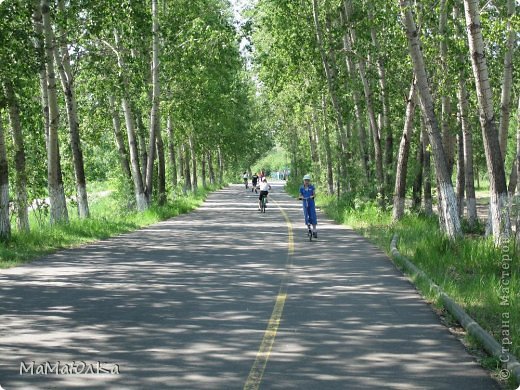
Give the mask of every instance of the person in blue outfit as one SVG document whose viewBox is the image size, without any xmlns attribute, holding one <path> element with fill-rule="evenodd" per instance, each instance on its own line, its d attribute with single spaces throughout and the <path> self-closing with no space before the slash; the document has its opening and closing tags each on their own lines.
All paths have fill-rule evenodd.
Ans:
<svg viewBox="0 0 520 390">
<path fill-rule="evenodd" d="M 314 199 L 315 197 L 315 187 L 310 183 L 311 179 L 310 175 L 305 175 L 303 178 L 303 184 L 300 188 L 299 193 L 299 200 L 303 200 L 303 207 L 305 222 L 309 229 L 311 224 L 313 228 L 312 233 L 314 238 L 317 238 L 317 218 Z"/>
</svg>

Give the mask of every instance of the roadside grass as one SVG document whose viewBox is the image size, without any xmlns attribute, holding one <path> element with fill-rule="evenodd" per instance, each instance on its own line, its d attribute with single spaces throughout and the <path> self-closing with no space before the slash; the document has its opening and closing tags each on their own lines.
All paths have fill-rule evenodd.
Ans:
<svg viewBox="0 0 520 390">
<path fill-rule="evenodd" d="M 91 217 L 87 219 L 78 219 L 75 207 L 69 207 L 70 222 L 66 224 L 49 225 L 47 215 L 43 224 L 43 216 L 37 217 L 34 212 L 30 212 L 31 232 L 25 233 L 13 230 L 11 241 L 4 243 L 0 243 L 0 268 L 9 268 L 61 249 L 75 247 L 141 228 L 152 224 L 193 210 L 203 202 L 209 192 L 217 189 L 217 187 L 210 187 L 185 195 L 177 195 L 164 206 L 153 205 L 147 210 L 141 213 L 131 210 L 122 209 L 115 193 L 100 185 L 98 191 L 108 195 L 97 197 L 94 191 L 90 205 Z"/>
<path fill-rule="evenodd" d="M 396 223 L 392 222 L 391 211 L 382 211 L 374 201 L 370 201 L 348 198 L 340 200 L 333 196 L 319 194 L 316 201 L 317 205 L 331 218 L 338 222 L 349 226 L 373 242 L 389 255 L 390 242 L 395 232 L 399 235 L 398 247 L 400 252 L 421 269 L 466 311 L 474 319 L 500 343 L 510 341 L 510 352 L 520 359 L 520 256 L 513 243 L 496 248 L 491 239 L 478 234 L 484 229 L 480 226 L 454 242 L 446 238 L 440 231 L 437 217 L 411 213 L 406 214 L 402 220 Z M 427 300 L 440 307 L 440 303 L 424 282 L 417 280 L 418 287 Z M 499 367 L 499 362 L 495 359 L 487 359 L 486 365 Z M 297 190 L 292 186 L 288 186 L 287 191 L 295 196 Z M 506 254 L 512 261 L 503 260 Z"/>
</svg>

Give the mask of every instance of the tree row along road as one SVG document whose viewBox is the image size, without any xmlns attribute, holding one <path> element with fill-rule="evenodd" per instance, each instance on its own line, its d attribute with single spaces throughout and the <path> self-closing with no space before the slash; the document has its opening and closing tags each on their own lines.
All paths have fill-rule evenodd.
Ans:
<svg viewBox="0 0 520 390">
<path fill-rule="evenodd" d="M 301 205 L 276 185 L 266 214 L 257 213 L 255 195 L 238 186 L 232 186 L 212 194 L 199 210 L 135 232 L 76 249 L 66 250 L 17 268 L 2 271 L 0 277 L 0 385 L 7 389 L 70 389 L 74 388 L 135 389 L 151 388 L 218 389 L 262 388 L 269 389 L 498 389 L 488 374 L 475 363 L 462 346 L 440 323 L 439 319 L 383 253 L 347 228 L 332 223 L 320 215 L 319 241 L 308 242 L 302 220 Z M 81 360 L 91 365 L 101 361 L 107 369 L 118 365 L 119 375 L 20 375 L 21 362 L 27 367 L 34 361 L 35 367 L 46 362 L 64 365 Z"/>
</svg>

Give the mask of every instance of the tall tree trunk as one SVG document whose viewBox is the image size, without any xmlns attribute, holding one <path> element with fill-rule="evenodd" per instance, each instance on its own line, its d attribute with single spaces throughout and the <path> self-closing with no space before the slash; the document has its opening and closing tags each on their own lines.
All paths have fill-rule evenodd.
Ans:
<svg viewBox="0 0 520 390">
<path fill-rule="evenodd" d="M 423 144 L 422 127 L 418 134 L 418 139 L 416 153 L 416 160 L 415 167 L 414 180 L 412 188 L 412 209 L 418 211 L 420 210 L 422 201 L 423 177 L 424 161 L 424 148 Z"/>
<path fill-rule="evenodd" d="M 148 153 L 147 150 L 148 148 L 145 137 L 146 130 L 140 110 L 134 106 L 132 110 L 135 114 L 135 120 L 137 136 L 137 147 L 140 152 L 139 156 L 140 160 L 140 167 L 143 184 L 143 188 L 145 187 L 147 170 Z"/>
<path fill-rule="evenodd" d="M 162 145 L 162 137 L 156 135 L 161 132 L 160 125 L 160 113 L 159 109 L 160 99 L 159 61 L 159 50 L 158 15 L 157 0 L 152 0 L 152 79 L 152 104 L 150 116 L 149 147 L 146 174 L 146 187 L 145 191 L 150 202 L 152 195 L 153 177 L 156 139 L 161 138 L 160 142 Z M 166 196 L 163 188 L 163 195 L 159 190 L 159 196 Z M 163 164 L 164 162 L 164 152 L 163 154 Z M 162 168 L 164 169 L 164 164 Z"/>
<path fill-rule="evenodd" d="M 183 143 L 181 143 L 178 148 L 179 164 L 179 170 L 182 181 L 182 191 L 185 196 L 187 193 L 188 188 L 188 184 L 186 178 L 186 171 L 185 162 L 186 160 L 185 147 Z M 188 183 L 191 185 L 191 182 Z"/>
<path fill-rule="evenodd" d="M 25 148 L 20 119 L 20 110 L 18 100 L 15 94 L 13 85 L 11 80 L 4 80 L 4 89 L 7 103 L 9 110 L 9 116 L 11 125 L 14 150 L 15 174 L 16 209 L 17 215 L 17 227 L 19 231 L 29 232 L 29 228 L 28 210 L 27 181 L 26 163 Z M 5 148 L 5 144 L 2 146 Z"/>
<path fill-rule="evenodd" d="M 448 75 L 447 39 L 445 39 L 446 35 L 447 17 L 447 0 L 441 0 L 440 5 L 439 28 L 440 44 L 441 75 L 440 76 L 442 84 L 441 93 L 441 124 L 443 143 L 449 175 L 452 177 L 453 172 L 455 149 L 454 150 L 455 140 L 450 127 L 451 117 L 451 110 L 450 99 L 448 95 Z"/>
<path fill-rule="evenodd" d="M 377 33 L 374 27 L 375 21 L 374 23 L 372 4 L 368 2 L 368 18 L 371 26 L 372 26 L 370 30 L 372 43 L 376 51 L 376 64 L 379 78 L 380 96 L 382 110 L 378 128 L 379 132 L 380 142 L 381 144 L 383 135 L 386 135 L 385 143 L 384 164 L 384 193 L 391 191 L 393 155 L 393 136 L 392 131 L 389 125 L 389 113 L 388 96 L 386 82 L 386 71 L 381 53 L 379 41 L 377 37 Z"/>
<path fill-rule="evenodd" d="M 166 188 L 166 168 L 165 159 L 164 144 L 161 131 L 156 131 L 156 144 L 158 160 L 158 164 L 157 168 L 158 172 L 158 205 L 164 205 L 167 199 Z"/>
<path fill-rule="evenodd" d="M 198 187 L 197 166 L 197 158 L 195 150 L 195 142 L 192 134 L 189 137 L 189 145 L 191 157 L 192 169 L 192 187 L 193 191 L 197 191 Z"/>
<path fill-rule="evenodd" d="M 469 226 L 472 227 L 477 223 L 477 213 L 474 181 L 473 148 L 473 136 L 471 126 L 469 119 L 469 113 L 468 92 L 466 86 L 466 80 L 467 76 L 464 68 L 462 66 L 459 71 L 457 95 L 459 115 L 462 130 L 464 161 L 464 171 L 467 217 Z M 459 6 L 455 4 L 453 10 L 453 18 L 456 28 L 457 34 L 460 39 L 464 39 L 464 33 L 459 21 Z M 460 63 L 464 63 L 467 57 L 461 52 L 458 59 Z"/>
<path fill-rule="evenodd" d="M 4 132 L 1 114 L 1 109 L 0 111 L 0 241 L 8 241 L 11 237 L 11 226 L 9 214 L 9 187 L 8 166 L 7 155 Z"/>
<path fill-rule="evenodd" d="M 499 136 L 500 148 L 503 160 L 506 158 L 508 130 L 509 129 L 511 106 L 511 98 L 513 71 L 513 53 L 515 46 L 515 38 L 517 35 L 514 28 L 512 26 L 512 20 L 515 15 L 515 0 L 507 0 L 507 31 L 506 52 L 504 58 L 501 98 L 500 104 L 501 110 L 499 129 Z"/>
<path fill-rule="evenodd" d="M 184 159 L 184 179 L 186 190 L 191 192 L 193 189 L 191 178 L 190 157 L 189 149 L 187 148 L 185 144 L 183 144 L 183 154 L 182 152 Z"/>
<path fill-rule="evenodd" d="M 336 91 L 335 78 L 334 70 L 329 61 L 326 54 L 322 28 L 319 17 L 319 10 L 317 0 L 312 0 L 313 10 L 314 25 L 318 48 L 319 50 L 327 81 L 328 90 L 330 95 L 335 115 L 337 126 L 338 138 L 340 141 L 340 166 L 345 168 L 345 162 L 347 146 L 347 142 L 345 138 L 345 127 L 343 121 L 342 113 Z M 333 54 L 332 47 L 329 54 Z M 346 176 L 346 171 L 341 174 Z"/>
<path fill-rule="evenodd" d="M 115 100 L 114 96 L 110 94 L 109 99 L 109 103 L 110 111 L 112 116 L 113 128 L 116 146 L 118 150 L 118 154 L 123 175 L 127 181 L 131 181 L 132 178 L 128 156 L 125 146 L 125 142 L 121 133 L 121 124 L 119 114 Z"/>
<path fill-rule="evenodd" d="M 201 168 L 201 172 L 202 186 L 203 188 L 207 188 L 206 177 L 207 174 L 206 169 L 207 164 L 206 157 L 206 153 L 204 152 L 202 153 Z"/>
<path fill-rule="evenodd" d="M 464 155 L 464 145 L 462 129 L 458 131 L 460 132 L 457 135 L 457 168 L 456 185 L 457 203 L 458 207 L 459 217 L 463 217 L 464 213 L 464 206 L 465 184 L 465 178 Z"/>
<path fill-rule="evenodd" d="M 491 223 L 494 240 L 497 245 L 504 239 L 508 238 L 511 232 L 510 220 L 508 206 L 508 196 L 505 177 L 504 162 L 501 155 L 497 127 L 495 121 L 492 94 L 489 78 L 487 64 L 484 52 L 484 43 L 481 30 L 478 0 L 464 0 L 467 31 L 472 65 L 475 81 L 480 114 L 480 119 L 483 135 L 484 146 L 490 183 L 490 205 Z"/>
<path fill-rule="evenodd" d="M 34 34 L 33 43 L 35 48 L 39 66 L 39 76 L 41 96 L 41 105 L 44 121 L 44 132 L 46 147 L 47 150 L 48 146 L 48 136 L 50 124 L 48 102 L 47 79 L 46 65 L 43 32 L 43 24 L 40 0 L 33 0 L 33 24 Z"/>
<path fill-rule="evenodd" d="M 323 165 L 321 149 L 320 132 L 320 125 L 318 120 L 315 106 L 312 107 L 311 116 L 310 133 L 309 137 L 313 140 L 311 141 L 314 145 L 315 155 L 315 163 L 313 163 L 313 168 L 315 171 L 317 177 L 321 177 L 321 173 L 323 169 Z"/>
<path fill-rule="evenodd" d="M 477 221 L 477 214 L 475 188 L 474 183 L 473 160 L 473 146 L 472 131 L 468 116 L 469 110 L 469 106 L 467 98 L 467 92 L 464 79 L 460 77 L 459 84 L 458 97 L 462 128 L 463 133 L 464 151 L 465 187 L 467 210 L 467 217 L 470 227 L 474 226 Z"/>
<path fill-rule="evenodd" d="M 361 99 L 356 85 L 351 87 L 354 105 L 354 110 L 356 121 L 356 131 L 359 138 L 359 142 L 361 161 L 367 184 L 370 177 L 369 160 L 369 155 L 367 149 L 366 130 L 363 122 L 365 122 L 361 108 Z M 348 76 L 348 80 L 352 81 L 356 79 L 355 74 L 356 70 L 351 55 L 352 50 L 349 37 L 348 36 L 348 28 L 343 36 L 343 48 L 345 52 L 345 56 Z M 343 21 L 343 25 L 346 26 L 345 14 L 341 10 L 340 15 Z"/>
<path fill-rule="evenodd" d="M 224 162 L 220 146 L 220 144 L 217 148 L 218 157 L 219 173 L 219 184 L 223 184 L 224 166 Z"/>
<path fill-rule="evenodd" d="M 460 221 L 458 214 L 456 199 L 450 176 L 448 170 L 440 132 L 438 122 L 434 110 L 433 98 L 430 92 L 428 79 L 422 53 L 420 47 L 420 42 L 417 29 L 413 19 L 411 7 L 409 0 L 399 0 L 400 5 L 402 12 L 402 19 L 405 25 L 409 45 L 409 49 L 413 64 L 417 85 L 418 94 L 420 99 L 420 104 L 423 115 L 426 118 L 428 134 L 434 156 L 436 175 L 440 190 L 441 202 L 441 208 L 443 216 L 444 226 L 444 230 L 448 237 L 453 240 L 462 235 Z"/>
<path fill-rule="evenodd" d="M 54 35 L 51 24 L 49 0 L 41 0 L 41 8 L 45 41 L 46 65 L 47 84 L 49 115 L 49 130 L 47 150 L 48 177 L 48 181 L 50 204 L 50 220 L 52 224 L 62 222 L 68 222 L 68 214 L 66 202 L 63 196 L 63 183 L 60 183 L 59 172 L 61 168 L 59 158 L 58 144 L 59 110 L 58 106 L 54 65 Z"/>
<path fill-rule="evenodd" d="M 126 73 L 126 67 L 121 55 L 120 40 L 119 36 L 116 30 L 114 30 L 114 36 L 117 50 L 116 51 L 117 56 L 121 82 L 122 94 L 121 102 L 126 124 L 130 156 L 130 163 L 136 201 L 137 211 L 143 211 L 149 208 L 149 202 L 145 193 L 143 179 L 139 162 L 139 153 L 137 145 L 135 118 L 129 96 L 129 84 Z"/>
<path fill-rule="evenodd" d="M 62 88 L 64 93 L 69 127 L 70 143 L 72 153 L 74 170 L 75 174 L 78 208 L 78 213 L 80 218 L 88 218 L 90 214 L 87 195 L 85 171 L 79 131 L 79 123 L 76 99 L 73 81 L 72 69 L 66 39 L 65 31 L 60 30 L 60 49 L 56 45 L 54 53 L 57 66 L 59 71 Z M 58 3 L 60 14 L 65 15 L 65 7 L 64 0 L 59 0 Z"/>
<path fill-rule="evenodd" d="M 323 124 L 323 130 L 325 149 L 327 169 L 327 177 L 328 193 L 332 195 L 334 192 L 334 187 L 333 166 L 332 155 L 329 130 L 327 124 L 327 111 L 326 98 L 322 93 L 322 102 Z"/>
<path fill-rule="evenodd" d="M 383 206 L 385 199 L 384 184 L 383 157 L 381 143 L 381 136 L 379 127 L 377 121 L 372 98 L 372 92 L 366 74 L 366 60 L 359 56 L 357 64 L 360 78 L 362 82 L 365 99 L 365 102 L 371 130 L 374 149 L 375 165 L 375 170 L 380 203 Z M 352 13 L 350 1 L 345 0 L 344 6 L 347 24 L 349 22 L 351 13 Z M 354 29 L 349 29 L 351 38 L 351 47 L 356 43 L 356 33 Z"/>
<path fill-rule="evenodd" d="M 177 167 L 176 159 L 175 146 L 175 142 L 172 124 L 171 117 L 168 113 L 167 119 L 167 123 L 168 145 L 169 159 L 171 171 L 171 178 L 172 190 L 176 187 L 178 182 Z"/>
<path fill-rule="evenodd" d="M 209 173 L 210 184 L 213 185 L 216 183 L 215 176 L 215 174 L 213 164 L 213 159 L 211 150 L 209 150 L 208 153 L 208 157 L 207 157 Z"/>
<path fill-rule="evenodd" d="M 33 42 L 35 47 L 39 65 L 39 76 L 41 95 L 41 105 L 44 121 L 44 135 L 46 150 L 49 151 L 49 138 L 51 123 L 50 117 L 49 102 L 48 80 L 47 73 L 47 61 L 45 45 L 45 37 L 43 25 L 42 4 L 39 0 L 33 0 L 33 20 L 34 38 Z M 57 176 L 55 191 L 55 196 L 57 200 L 57 204 L 66 205 L 66 200 L 64 191 L 61 167 L 61 158 L 58 146 L 57 151 L 57 168 L 56 172 Z M 66 214 L 68 220 L 68 213 L 65 207 Z"/>
<path fill-rule="evenodd" d="M 406 186 L 407 168 L 410 144 L 413 127 L 413 120 L 415 112 L 416 101 L 415 94 L 415 86 L 413 81 L 412 83 L 408 97 L 406 109 L 405 123 L 399 149 L 394 194 L 393 219 L 395 221 L 400 219 L 404 216 Z"/>
<path fill-rule="evenodd" d="M 424 124 L 424 120 L 421 120 L 422 123 L 421 128 L 421 137 L 422 141 L 421 143 L 423 150 L 423 187 L 423 201 L 424 213 L 429 216 L 433 215 L 432 187 L 431 184 L 431 156 L 430 147 L 426 130 L 426 126 Z"/>
</svg>

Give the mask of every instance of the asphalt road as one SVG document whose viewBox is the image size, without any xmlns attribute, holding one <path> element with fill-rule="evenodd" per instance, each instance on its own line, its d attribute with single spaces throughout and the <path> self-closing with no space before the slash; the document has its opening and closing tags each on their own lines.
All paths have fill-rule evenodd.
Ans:
<svg viewBox="0 0 520 390">
<path fill-rule="evenodd" d="M 319 214 L 319 239 L 309 243 L 302 221 L 301 205 L 276 186 L 266 214 L 257 213 L 254 195 L 239 186 L 232 186 L 211 195 L 199 210 L 138 231 L 76 249 L 66 250 L 17 268 L 0 271 L 0 386 L 6 389 L 272 389 L 498 389 L 497 385 L 441 323 L 428 305 L 381 251 L 349 229 L 332 223 Z M 97 374 L 98 370 L 117 370 L 118 374 Z M 66 375 L 75 370 L 83 374 Z"/>
</svg>

